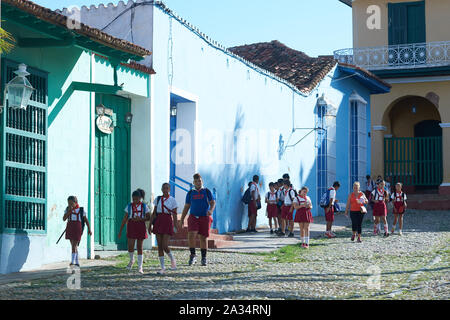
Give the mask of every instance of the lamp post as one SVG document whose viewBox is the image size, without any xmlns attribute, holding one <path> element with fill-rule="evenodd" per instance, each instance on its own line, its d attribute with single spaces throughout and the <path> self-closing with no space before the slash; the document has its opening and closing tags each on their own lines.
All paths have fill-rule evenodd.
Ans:
<svg viewBox="0 0 450 320">
<path fill-rule="evenodd" d="M 30 99 L 34 89 L 26 77 L 26 76 L 30 75 L 26 70 L 27 66 L 24 64 L 20 64 L 17 71 L 13 72 L 18 75 L 5 85 L 4 96 L 4 100 L 3 107 L 5 107 L 7 100 L 9 106 L 16 109 L 22 109 L 26 110 Z M 0 108 L 0 113 L 2 112 L 3 108 Z"/>
</svg>

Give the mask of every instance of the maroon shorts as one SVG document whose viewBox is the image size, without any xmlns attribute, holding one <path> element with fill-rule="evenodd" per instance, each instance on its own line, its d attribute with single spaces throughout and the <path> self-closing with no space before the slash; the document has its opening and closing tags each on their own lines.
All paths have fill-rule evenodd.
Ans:
<svg viewBox="0 0 450 320">
<path fill-rule="evenodd" d="M 129 220 L 127 223 L 127 238 L 129 239 L 144 240 L 148 238 L 146 225 L 145 222 L 141 221 L 135 221 Z"/>
<path fill-rule="evenodd" d="M 314 221 L 312 215 L 311 210 L 309 209 L 303 208 L 299 208 L 301 209 L 297 209 L 294 222 L 299 223 L 311 223 Z"/>
<path fill-rule="evenodd" d="M 327 208 L 323 209 L 325 210 L 325 217 L 327 222 L 334 222 L 335 218 L 334 211 L 334 206 L 331 206 L 328 210 Z"/>
<path fill-rule="evenodd" d="M 66 231 L 65 239 L 79 241 L 81 240 L 82 230 L 82 225 L 80 221 L 68 221 Z"/>
<path fill-rule="evenodd" d="M 267 207 L 268 214 L 268 218 L 274 218 L 278 217 L 278 208 L 276 204 L 268 204 Z"/>
<path fill-rule="evenodd" d="M 373 216 L 377 217 L 375 216 L 383 217 L 387 216 L 387 207 L 385 202 L 384 201 L 380 201 L 380 202 L 374 204 L 373 209 Z"/>
<path fill-rule="evenodd" d="M 198 234 L 203 236 L 207 238 L 210 236 L 210 230 L 213 219 L 211 216 L 204 216 L 198 217 L 191 215 L 189 215 L 188 222 L 188 232 L 198 232 Z"/>
<path fill-rule="evenodd" d="M 281 215 L 282 219 L 292 221 L 293 219 L 293 212 L 290 212 L 291 207 L 283 205 L 281 209 L 282 210 Z"/>
<path fill-rule="evenodd" d="M 248 215 L 249 217 L 253 215 L 257 215 L 257 208 L 255 202 L 252 200 L 251 200 L 248 205 Z"/>
<path fill-rule="evenodd" d="M 157 235 L 168 235 L 173 236 L 174 234 L 174 227 L 172 215 L 164 213 L 159 213 L 157 217 L 156 218 L 155 223 L 153 229 L 153 233 Z"/>
<path fill-rule="evenodd" d="M 394 204 L 394 214 L 404 214 L 406 210 L 405 209 L 404 202 L 402 201 L 399 202 L 395 201 Z"/>
</svg>

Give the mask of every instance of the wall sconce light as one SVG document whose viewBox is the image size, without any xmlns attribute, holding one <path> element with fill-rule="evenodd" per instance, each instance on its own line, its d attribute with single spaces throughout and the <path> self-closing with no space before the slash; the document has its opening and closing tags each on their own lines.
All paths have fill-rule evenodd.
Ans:
<svg viewBox="0 0 450 320">
<path fill-rule="evenodd" d="M 415 114 L 417 113 L 417 109 L 415 105 L 413 105 L 412 108 L 412 113 Z"/>
<path fill-rule="evenodd" d="M 106 107 L 102 104 L 100 104 L 96 106 L 96 112 L 98 116 L 102 116 L 106 113 L 105 112 Z"/>
<path fill-rule="evenodd" d="M 131 124 L 132 123 L 133 115 L 131 112 L 128 112 L 125 116 L 125 120 L 127 124 Z"/>
<path fill-rule="evenodd" d="M 18 75 L 5 85 L 4 96 L 4 101 L 3 106 L 6 106 L 6 101 L 8 100 L 9 105 L 13 108 L 26 110 L 30 99 L 34 89 L 26 77 L 26 76 L 30 75 L 27 71 L 27 66 L 24 64 L 20 64 L 17 71 L 13 72 Z M 2 112 L 2 108 L 0 108 L 0 113 Z"/>
<path fill-rule="evenodd" d="M 177 107 L 175 106 L 173 107 L 171 107 L 171 116 L 175 117 L 177 114 Z"/>
</svg>

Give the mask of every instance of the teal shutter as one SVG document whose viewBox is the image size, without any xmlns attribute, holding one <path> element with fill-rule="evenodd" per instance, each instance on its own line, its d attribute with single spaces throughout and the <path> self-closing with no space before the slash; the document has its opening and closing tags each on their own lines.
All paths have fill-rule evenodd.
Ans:
<svg viewBox="0 0 450 320">
<path fill-rule="evenodd" d="M 1 150 L 0 161 L 2 173 L 0 198 L 1 214 L 1 229 L 5 232 L 14 233 L 23 232 L 46 233 L 47 165 L 47 105 L 48 101 L 47 86 L 48 73 L 32 68 L 28 68 L 30 82 L 35 89 L 28 106 L 26 110 L 13 109 L 6 104 L 3 112 L 0 116 L 1 140 Z M 4 59 L 2 63 L 2 87 L 15 76 L 14 72 L 18 67 L 19 63 Z"/>
<path fill-rule="evenodd" d="M 417 1 L 419 2 L 395 3 L 389 3 L 388 6 L 388 31 L 389 45 L 395 45 L 417 43 L 422 43 L 426 41 L 425 1 Z"/>
<path fill-rule="evenodd" d="M 425 13 L 425 2 L 421 1 L 407 6 L 407 20 L 408 24 L 407 29 L 407 43 L 422 43 L 426 42 L 426 36 Z"/>
</svg>

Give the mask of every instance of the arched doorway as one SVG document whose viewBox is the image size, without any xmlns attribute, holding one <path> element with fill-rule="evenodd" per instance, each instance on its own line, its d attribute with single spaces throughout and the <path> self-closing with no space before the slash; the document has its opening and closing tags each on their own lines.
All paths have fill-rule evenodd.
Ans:
<svg viewBox="0 0 450 320">
<path fill-rule="evenodd" d="M 437 189 L 442 182 L 442 129 L 439 125 L 441 122 L 440 114 L 436 106 L 426 98 L 417 96 L 407 96 L 394 101 L 385 114 L 384 121 L 389 133 L 386 137 L 384 143 L 384 159 L 385 177 L 391 180 L 392 183 L 401 182 L 410 190 L 430 190 Z"/>
</svg>

